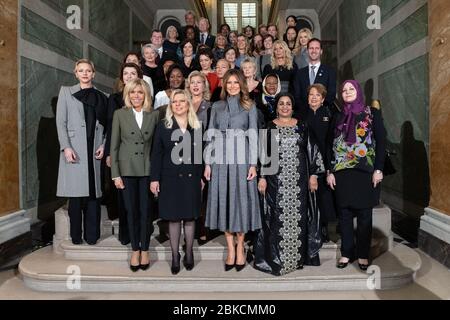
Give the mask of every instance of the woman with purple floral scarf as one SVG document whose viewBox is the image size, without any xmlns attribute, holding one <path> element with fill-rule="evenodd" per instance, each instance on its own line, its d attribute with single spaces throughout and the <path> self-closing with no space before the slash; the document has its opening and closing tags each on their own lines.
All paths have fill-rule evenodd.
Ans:
<svg viewBox="0 0 450 320">
<path fill-rule="evenodd" d="M 332 125 L 334 132 L 330 140 L 331 152 L 327 157 L 327 183 L 335 191 L 340 223 L 342 241 L 341 248 L 341 257 L 336 265 L 343 269 L 357 257 L 360 270 L 367 270 L 369 263 L 369 255 L 372 232 L 372 209 L 379 203 L 380 183 L 383 178 L 383 170 L 385 155 L 385 146 L 386 134 L 380 111 L 365 105 L 363 92 L 359 83 L 353 80 L 347 80 L 343 84 L 340 92 L 343 104 L 342 111 L 336 115 Z M 356 257 L 355 253 L 353 221 L 353 216 L 357 216 L 356 247 Z"/>
</svg>

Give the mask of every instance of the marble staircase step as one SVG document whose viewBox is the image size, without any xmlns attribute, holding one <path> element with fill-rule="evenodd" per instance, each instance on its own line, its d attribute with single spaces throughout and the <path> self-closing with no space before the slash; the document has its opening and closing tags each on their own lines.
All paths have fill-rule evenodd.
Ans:
<svg viewBox="0 0 450 320">
<path fill-rule="evenodd" d="M 66 259 L 73 260 L 96 260 L 119 261 L 126 261 L 130 258 L 131 250 L 131 245 L 123 246 L 114 235 L 101 239 L 95 246 L 90 246 L 86 244 L 79 245 L 75 245 L 69 240 L 62 241 L 59 245 L 59 251 L 64 255 Z M 201 246 L 195 241 L 193 250 L 195 259 L 208 260 L 224 260 L 226 257 L 226 238 L 222 235 L 213 239 L 207 243 Z M 150 254 L 153 259 L 171 261 L 171 249 L 168 239 L 161 243 L 157 238 L 152 237 L 150 243 Z M 337 254 L 339 247 L 336 243 L 330 242 L 323 245 L 320 254 L 321 260 L 325 260 L 336 259 Z M 182 252 L 181 246 L 179 251 Z"/>
<path fill-rule="evenodd" d="M 375 259 L 368 273 L 361 271 L 358 267 L 356 262 L 344 269 L 336 269 L 334 260 L 323 261 L 322 265 L 318 267 L 305 266 L 303 270 L 299 270 L 280 277 L 276 277 L 256 270 L 250 265 L 240 272 L 233 270 L 226 273 L 223 269 L 223 260 L 217 260 L 197 259 L 193 271 L 186 271 L 183 266 L 178 275 L 174 276 L 170 273 L 170 261 L 153 260 L 148 270 L 134 273 L 129 269 L 127 261 L 109 261 L 69 260 L 63 255 L 53 252 L 51 246 L 41 249 L 27 256 L 20 262 L 19 269 L 25 283 L 29 287 L 38 291 L 65 292 L 239 292 L 315 291 L 368 290 L 375 287 L 379 289 L 394 289 L 411 284 L 421 264 L 420 256 L 413 250 L 401 244 L 395 244 L 394 248 Z M 376 286 L 367 286 L 373 284 L 369 279 L 375 279 Z"/>
</svg>

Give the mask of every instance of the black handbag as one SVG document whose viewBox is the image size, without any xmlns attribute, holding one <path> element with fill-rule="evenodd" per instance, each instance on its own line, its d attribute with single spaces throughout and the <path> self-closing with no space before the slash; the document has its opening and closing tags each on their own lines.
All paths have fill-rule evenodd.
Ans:
<svg viewBox="0 0 450 320">
<path fill-rule="evenodd" d="M 390 157 L 391 153 L 387 150 L 386 150 L 383 173 L 384 175 L 385 176 L 392 175 L 396 173 L 397 171 L 393 165 L 392 161 Z"/>
</svg>

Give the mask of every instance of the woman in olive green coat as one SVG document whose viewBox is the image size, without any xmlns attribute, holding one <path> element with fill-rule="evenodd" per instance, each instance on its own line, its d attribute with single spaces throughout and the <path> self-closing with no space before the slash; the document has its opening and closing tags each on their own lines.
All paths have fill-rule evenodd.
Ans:
<svg viewBox="0 0 450 320">
<path fill-rule="evenodd" d="M 158 119 L 159 112 L 151 112 L 151 98 L 148 86 L 142 79 L 137 79 L 130 82 L 125 86 L 124 95 L 125 107 L 114 112 L 111 140 L 111 165 L 112 175 L 116 188 L 121 190 L 126 211 L 131 244 L 133 252 L 131 256 L 130 269 L 135 272 L 139 269 L 146 270 L 150 264 L 149 254 L 150 230 L 151 219 L 149 215 L 150 161 L 150 151 L 154 132 Z"/>
</svg>

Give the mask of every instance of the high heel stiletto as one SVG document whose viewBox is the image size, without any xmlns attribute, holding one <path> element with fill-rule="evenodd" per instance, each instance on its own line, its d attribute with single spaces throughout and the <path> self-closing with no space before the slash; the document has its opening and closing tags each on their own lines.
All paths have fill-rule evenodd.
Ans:
<svg viewBox="0 0 450 320">
<path fill-rule="evenodd" d="M 129 266 L 131 271 L 133 272 L 137 272 L 140 268 L 140 264 L 136 265 L 132 265 L 130 260 L 130 264 Z M 139 256 L 139 261 L 140 259 L 140 254 Z"/>
<path fill-rule="evenodd" d="M 241 265 L 236 263 L 235 264 L 236 271 L 239 272 L 245 268 L 246 264 L 246 260 L 244 260 L 244 264 Z M 244 247 L 244 257 L 246 257 L 246 251 Z M 237 252 L 237 247 L 236 250 Z"/>
<path fill-rule="evenodd" d="M 178 264 L 176 265 L 174 264 L 174 260 L 172 260 L 171 271 L 172 274 L 175 275 L 179 273 L 180 269 L 180 257 L 181 259 L 180 253 L 178 253 L 177 260 Z"/>
<path fill-rule="evenodd" d="M 193 251 L 191 254 L 192 258 L 192 262 L 188 262 L 187 260 L 187 256 L 185 255 L 183 259 L 183 264 L 187 271 L 191 271 L 193 269 L 194 265 L 194 258 Z"/>
<path fill-rule="evenodd" d="M 141 262 L 140 267 L 140 269 L 144 271 L 148 269 L 149 269 L 150 265 L 150 262 L 146 264 L 142 264 Z M 142 258 L 142 254 L 141 252 L 141 256 Z"/>
</svg>

